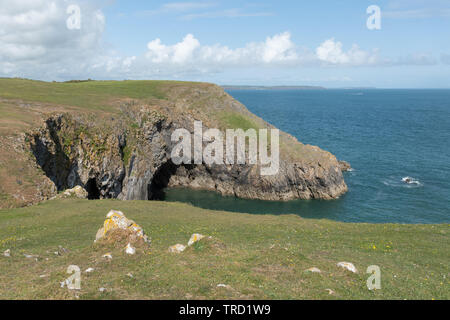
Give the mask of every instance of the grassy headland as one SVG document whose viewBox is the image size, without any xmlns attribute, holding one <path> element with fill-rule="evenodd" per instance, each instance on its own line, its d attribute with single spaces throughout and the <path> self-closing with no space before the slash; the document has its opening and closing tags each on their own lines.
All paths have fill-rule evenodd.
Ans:
<svg viewBox="0 0 450 320">
<path fill-rule="evenodd" d="M 33 207 L 0 211 L 0 251 L 11 249 L 11 257 L 0 256 L 0 299 L 144 299 L 449 299 L 449 225 L 346 224 L 322 220 L 307 220 L 294 215 L 274 216 L 210 211 L 179 203 L 103 200 L 99 201 L 69 200 L 49 201 Z M 113 260 L 108 261 L 101 257 L 110 249 L 93 246 L 95 234 L 110 209 L 119 209 L 143 227 L 152 240 L 150 249 L 129 257 L 120 249 L 112 249 Z M 213 237 L 221 245 L 212 247 L 202 243 L 180 254 L 169 254 L 168 247 L 177 243 L 186 244 L 190 236 L 196 232 Z M 69 265 L 78 265 L 82 271 L 81 291 L 69 292 L 67 288 L 60 288 L 60 282 L 67 278 L 66 270 Z M 366 286 L 368 265 L 378 265 L 381 269 L 382 290 L 369 291 Z M 340 261 L 353 262 L 359 271 L 357 275 L 335 266 Z M 60 245 L 70 251 L 60 256 L 54 254 Z M 323 273 L 304 272 L 311 267 L 318 267 Z M 88 268 L 95 268 L 91 274 L 83 273 Z M 108 289 L 105 293 L 98 292 L 101 287 Z M 38 257 L 26 259 L 25 254 Z M 228 287 L 217 287 L 223 283 Z"/>
</svg>

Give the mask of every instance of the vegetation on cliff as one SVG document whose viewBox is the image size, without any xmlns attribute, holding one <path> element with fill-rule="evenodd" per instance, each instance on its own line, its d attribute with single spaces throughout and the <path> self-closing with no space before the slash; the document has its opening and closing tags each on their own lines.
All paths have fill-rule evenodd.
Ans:
<svg viewBox="0 0 450 320">
<path fill-rule="evenodd" d="M 245 198 L 272 200 L 309 199 L 335 199 L 347 191 L 339 163 L 333 155 L 316 147 L 304 145 L 288 134 L 280 133 L 280 171 L 276 176 L 260 177 L 254 165 L 210 166 L 173 166 L 169 157 L 173 144 L 170 138 L 174 128 L 185 128 L 192 131 L 194 121 L 202 121 L 205 128 L 234 129 L 272 129 L 271 125 L 254 115 L 220 88 L 212 84 L 168 81 L 90 81 L 54 83 L 17 79 L 0 79 L 0 152 L 0 164 L 0 177 L 7 182 L 0 187 L 0 207 L 18 206 L 37 202 L 53 197 L 55 193 L 80 185 L 101 198 L 117 198 L 127 200 L 155 199 L 167 185 L 204 189 Z"/>
</svg>

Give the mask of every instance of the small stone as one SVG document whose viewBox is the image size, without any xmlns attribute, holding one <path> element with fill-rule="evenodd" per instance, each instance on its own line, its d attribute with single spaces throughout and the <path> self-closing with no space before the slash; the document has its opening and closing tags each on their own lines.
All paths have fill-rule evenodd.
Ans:
<svg viewBox="0 0 450 320">
<path fill-rule="evenodd" d="M 333 290 L 328 288 L 329 289 L 325 289 L 327 292 L 328 290 L 329 295 L 334 295 L 335 293 Z"/>
<path fill-rule="evenodd" d="M 352 263 L 348 262 L 340 262 L 336 264 L 338 265 L 337 266 L 341 267 L 348 270 L 349 271 L 354 272 L 352 273 L 356 273 L 358 272 L 356 268 Z"/>
<path fill-rule="evenodd" d="M 133 274 L 129 273 L 126 275 L 131 278 L 134 278 Z"/>
<path fill-rule="evenodd" d="M 186 248 L 187 247 L 181 244 L 176 244 L 176 245 L 169 247 L 169 252 L 174 253 L 179 253 L 183 252 Z"/>
<path fill-rule="evenodd" d="M 112 259 L 112 257 L 111 253 L 107 253 L 105 254 L 101 257 L 108 259 Z"/>
<path fill-rule="evenodd" d="M 306 270 L 305 271 L 305 272 L 320 273 L 321 273 L 321 270 L 315 267 L 311 267 L 313 268 L 310 268 Z"/>
<path fill-rule="evenodd" d="M 136 249 L 132 246 L 131 245 L 129 242 L 128 245 L 127 245 L 125 250 L 126 254 L 133 255 L 136 253 Z"/>
<path fill-rule="evenodd" d="M 96 269 L 89 267 L 91 268 L 86 269 L 85 272 L 86 273 L 90 273 L 94 271 Z"/>
<path fill-rule="evenodd" d="M 193 234 L 190 239 L 188 243 L 188 246 L 192 246 L 195 243 L 199 241 L 205 237 L 206 236 L 204 236 L 200 234 L 196 233 L 197 234 Z"/>
<path fill-rule="evenodd" d="M 3 252 L 3 255 L 6 257 L 10 257 L 11 256 L 10 251 L 10 249 L 7 249 L 7 250 Z"/>
<path fill-rule="evenodd" d="M 220 288 L 226 288 L 224 289 L 232 290 L 232 287 L 230 285 L 222 284 L 218 284 L 217 287 Z"/>
<path fill-rule="evenodd" d="M 108 289 L 101 287 L 103 288 L 99 288 L 99 291 L 103 293 L 104 292 Z"/>
<path fill-rule="evenodd" d="M 32 255 L 24 254 L 25 258 L 30 259 L 35 257 Z"/>
</svg>

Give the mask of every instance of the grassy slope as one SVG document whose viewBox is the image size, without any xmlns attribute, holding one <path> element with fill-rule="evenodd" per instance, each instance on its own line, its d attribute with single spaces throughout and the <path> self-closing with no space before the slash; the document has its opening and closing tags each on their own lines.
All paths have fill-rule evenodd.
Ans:
<svg viewBox="0 0 450 320">
<path fill-rule="evenodd" d="M 55 200 L 32 207 L 0 211 L 0 251 L 11 249 L 12 258 L 0 257 L 0 299 L 47 298 L 75 298 L 75 294 L 59 287 L 59 282 L 67 278 L 66 268 L 73 263 L 83 270 L 89 267 L 97 269 L 92 273 L 82 275 L 82 290 L 76 294 L 81 298 L 196 299 L 236 298 L 273 299 L 450 299 L 448 278 L 449 274 L 449 225 L 389 225 L 347 224 L 321 220 L 305 220 L 293 215 L 279 216 L 262 216 L 204 210 L 179 203 L 69 200 Z M 107 212 L 113 208 L 124 211 L 127 216 L 143 226 L 152 239 L 151 250 L 131 257 L 124 254 L 121 250 L 113 251 L 113 261 L 104 261 L 101 257 L 109 249 L 93 247 L 93 239 Z M 227 246 L 223 250 L 203 245 L 179 255 L 167 253 L 168 246 L 178 243 L 186 243 L 193 232 L 210 235 Z M 366 288 L 366 268 L 372 264 L 380 265 L 382 273 L 382 289 L 373 293 Z M 338 261 L 354 262 L 360 274 L 352 274 L 335 266 Z M 53 255 L 59 244 L 71 251 L 62 256 Z M 304 270 L 314 266 L 320 268 L 323 274 L 305 274 Z M 23 254 L 40 255 L 38 260 L 24 258 Z M 232 288 L 217 288 L 219 283 L 227 284 Z M 99 293 L 99 287 L 107 287 L 108 293 Z M 334 290 L 336 295 L 328 295 L 327 288 Z M 135 278 L 126 277 L 130 271 Z"/>
</svg>

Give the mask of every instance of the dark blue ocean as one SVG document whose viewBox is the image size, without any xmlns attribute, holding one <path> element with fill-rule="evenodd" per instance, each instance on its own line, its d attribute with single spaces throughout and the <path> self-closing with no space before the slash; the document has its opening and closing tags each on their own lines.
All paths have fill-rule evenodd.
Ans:
<svg viewBox="0 0 450 320">
<path fill-rule="evenodd" d="M 230 94 L 245 105 L 249 110 L 280 129 L 297 137 L 301 142 L 318 146 L 351 163 L 355 171 L 345 173 L 345 179 L 349 187 L 349 192 L 338 200 L 330 201 L 310 200 L 298 200 L 287 202 L 272 202 L 236 199 L 232 197 L 223 197 L 211 192 L 176 189 L 167 191 L 165 200 L 188 202 L 203 208 L 262 214 L 295 214 L 309 218 L 327 219 L 350 222 L 389 223 L 450 223 L 450 90 L 330 90 L 291 90 L 287 91 L 263 90 L 229 90 Z M 414 183 L 409 185 L 401 180 L 406 177 L 411 177 Z"/>
</svg>

